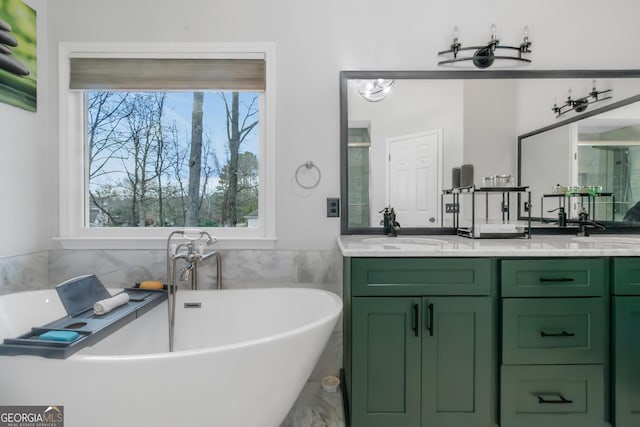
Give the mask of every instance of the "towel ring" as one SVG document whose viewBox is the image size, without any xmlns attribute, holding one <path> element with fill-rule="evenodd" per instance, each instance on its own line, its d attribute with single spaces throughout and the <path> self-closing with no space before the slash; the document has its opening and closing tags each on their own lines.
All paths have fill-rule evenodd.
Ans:
<svg viewBox="0 0 640 427">
<path fill-rule="evenodd" d="M 296 183 L 303 189 L 312 189 L 318 186 L 321 180 L 321 172 L 319 168 L 311 161 L 307 161 L 296 169 L 295 176 Z M 315 169 L 317 172 L 317 179 L 314 184 L 310 185 L 305 185 L 300 182 L 299 177 L 300 172 L 305 168 L 308 170 Z"/>
</svg>

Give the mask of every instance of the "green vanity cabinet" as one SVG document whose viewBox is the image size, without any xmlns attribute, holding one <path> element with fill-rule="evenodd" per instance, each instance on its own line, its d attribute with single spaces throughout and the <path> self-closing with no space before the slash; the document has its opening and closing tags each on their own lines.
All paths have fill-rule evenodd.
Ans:
<svg viewBox="0 0 640 427">
<path fill-rule="evenodd" d="M 606 411 L 609 350 L 609 260 L 605 258 L 568 258 L 536 259 L 501 259 L 502 321 L 502 341 L 500 426 L 505 427 L 601 427 L 606 425 Z"/>
<path fill-rule="evenodd" d="M 344 369 L 350 427 L 514 427 L 640 427 L 640 257 L 602 257 L 410 258 L 344 258 Z"/>
<path fill-rule="evenodd" d="M 494 311 L 495 301 L 489 294 L 495 286 L 495 260 L 488 259 L 366 258 L 345 259 L 345 372 L 349 401 L 350 425 L 354 427 L 465 427 L 469 426 L 488 427 L 495 425 L 497 357 Z M 406 296 L 408 289 L 414 289 L 414 295 Z M 400 296 L 392 296 L 396 288 Z M 450 291 L 454 296 L 445 296 Z"/>
<path fill-rule="evenodd" d="M 613 397 L 614 423 L 616 427 L 635 427 L 640 426 L 640 258 L 614 258 L 613 263 L 613 329 L 612 333 L 614 353 L 613 362 L 613 378 L 614 382 Z"/>
</svg>

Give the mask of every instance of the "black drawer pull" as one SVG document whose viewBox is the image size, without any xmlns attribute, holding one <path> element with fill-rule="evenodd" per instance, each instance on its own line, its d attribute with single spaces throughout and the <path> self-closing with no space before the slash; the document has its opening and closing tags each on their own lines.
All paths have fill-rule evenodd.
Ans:
<svg viewBox="0 0 640 427">
<path fill-rule="evenodd" d="M 539 280 L 541 282 L 571 282 L 575 281 L 575 279 L 570 277 L 549 278 L 542 277 L 540 277 Z"/>
<path fill-rule="evenodd" d="M 574 333 L 570 333 L 565 331 L 563 331 L 560 333 L 547 333 L 543 331 L 540 331 L 540 336 L 543 337 L 574 337 L 575 335 Z"/>
<path fill-rule="evenodd" d="M 432 336 L 434 335 L 434 327 L 433 329 L 434 323 L 434 307 L 433 303 L 428 305 L 429 313 L 429 325 L 428 327 L 429 335 Z"/>
<path fill-rule="evenodd" d="M 413 323 L 412 328 L 414 331 L 414 336 L 417 337 L 419 336 L 419 324 L 420 326 L 419 317 L 419 305 L 414 303 L 413 308 Z"/>
<path fill-rule="evenodd" d="M 573 401 L 565 398 L 561 393 L 533 393 L 538 399 L 538 404 L 572 404 Z M 546 399 L 542 396 L 556 396 L 558 399 Z"/>
</svg>

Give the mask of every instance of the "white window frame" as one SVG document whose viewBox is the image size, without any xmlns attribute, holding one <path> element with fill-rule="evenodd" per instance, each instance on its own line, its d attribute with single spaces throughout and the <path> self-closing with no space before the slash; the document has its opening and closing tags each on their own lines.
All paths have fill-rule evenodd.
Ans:
<svg viewBox="0 0 640 427">
<path fill-rule="evenodd" d="M 276 220 L 275 161 L 276 150 L 275 113 L 275 47 L 272 43 L 60 43 L 59 48 L 59 205 L 59 236 L 54 238 L 65 249 L 163 249 L 167 237 L 174 227 L 85 227 L 84 219 L 88 209 L 85 205 L 86 187 L 86 144 L 85 137 L 86 103 L 83 91 L 73 91 L 69 89 L 69 61 L 71 57 L 164 58 L 229 58 L 233 59 L 264 58 L 266 62 L 265 91 L 260 103 L 259 166 L 259 223 L 257 228 L 237 227 L 211 227 L 206 230 L 221 240 L 215 246 L 223 248 L 272 249 L 277 241 L 275 229 Z"/>
</svg>

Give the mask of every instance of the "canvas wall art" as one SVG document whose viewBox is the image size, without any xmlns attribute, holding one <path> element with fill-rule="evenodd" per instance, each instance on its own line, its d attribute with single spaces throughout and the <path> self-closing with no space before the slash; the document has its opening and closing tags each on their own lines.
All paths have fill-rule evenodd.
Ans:
<svg viewBox="0 0 640 427">
<path fill-rule="evenodd" d="M 26 110 L 35 112 L 37 108 L 37 73 L 36 50 L 36 11 L 20 0 L 0 0 L 0 102 L 16 106 Z"/>
</svg>

